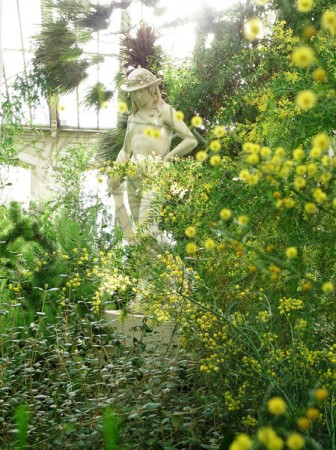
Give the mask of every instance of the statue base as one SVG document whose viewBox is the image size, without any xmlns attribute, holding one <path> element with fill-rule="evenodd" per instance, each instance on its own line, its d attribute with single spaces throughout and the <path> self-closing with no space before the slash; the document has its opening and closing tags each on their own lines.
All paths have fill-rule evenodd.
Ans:
<svg viewBox="0 0 336 450">
<path fill-rule="evenodd" d="M 158 324 L 154 324 L 149 317 L 141 314 L 134 314 L 130 313 L 125 316 L 121 310 L 105 310 L 103 316 L 110 326 L 114 327 L 124 338 L 124 344 L 131 345 L 137 341 L 146 344 L 146 351 L 161 348 L 163 352 L 175 349 L 178 345 L 178 336 L 176 328 L 174 324 L 170 322 L 166 322 Z"/>
</svg>

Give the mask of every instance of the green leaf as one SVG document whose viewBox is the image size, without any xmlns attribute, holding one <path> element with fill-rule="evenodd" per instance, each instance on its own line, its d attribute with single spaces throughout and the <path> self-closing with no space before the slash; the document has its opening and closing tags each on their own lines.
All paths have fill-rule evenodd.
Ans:
<svg viewBox="0 0 336 450">
<path fill-rule="evenodd" d="M 110 409 L 106 409 L 104 413 L 103 424 L 103 430 L 105 438 L 106 448 L 108 450 L 118 450 L 118 446 L 117 442 L 118 436 L 118 425 L 116 417 Z"/>
<path fill-rule="evenodd" d="M 161 404 L 159 403 L 148 403 L 144 405 L 142 409 L 149 411 L 155 410 L 160 408 L 161 406 Z"/>
<path fill-rule="evenodd" d="M 16 426 L 17 430 L 17 435 L 15 444 L 15 448 L 18 450 L 25 450 L 27 442 L 27 431 L 29 419 L 29 414 L 28 407 L 25 405 L 20 405 L 16 410 L 14 416 Z"/>
</svg>

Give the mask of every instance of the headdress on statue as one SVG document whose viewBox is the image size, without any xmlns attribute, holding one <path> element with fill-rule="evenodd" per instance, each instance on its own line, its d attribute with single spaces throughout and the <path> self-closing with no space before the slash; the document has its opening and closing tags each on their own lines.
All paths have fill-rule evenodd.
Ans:
<svg viewBox="0 0 336 450">
<path fill-rule="evenodd" d="M 141 89 L 149 87 L 158 85 L 162 79 L 157 77 L 149 71 L 139 66 L 138 68 L 133 70 L 128 76 L 125 84 L 121 85 L 121 89 L 127 92 L 132 92 Z"/>
</svg>

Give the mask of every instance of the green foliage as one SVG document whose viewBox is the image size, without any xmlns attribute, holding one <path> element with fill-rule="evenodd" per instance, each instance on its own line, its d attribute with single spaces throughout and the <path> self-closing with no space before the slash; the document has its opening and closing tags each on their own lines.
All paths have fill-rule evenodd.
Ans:
<svg viewBox="0 0 336 450">
<path fill-rule="evenodd" d="M 168 73 L 166 79 L 169 101 L 185 113 L 189 121 L 194 114 L 202 115 L 206 127 L 202 134 L 210 131 L 210 126 L 220 124 L 226 127 L 227 133 L 223 143 L 228 154 L 234 156 L 239 153 L 241 144 L 249 140 L 271 145 L 289 146 L 293 148 L 322 130 L 330 133 L 334 128 L 335 104 L 330 99 L 335 96 L 334 51 L 333 53 L 334 39 L 319 26 L 321 14 L 330 3 L 320 4 L 314 10 L 314 17 L 306 14 L 303 22 L 301 14 L 296 11 L 295 2 L 290 3 L 285 1 L 280 3 L 275 13 L 281 19 L 283 10 L 289 9 L 291 18 L 288 23 L 282 20 L 274 21 L 274 9 L 267 10 L 260 15 L 264 20 L 274 24 L 261 40 L 250 42 L 245 39 L 243 33 L 244 21 L 256 15 L 256 9 L 248 1 L 244 7 L 231 8 L 222 18 L 211 19 L 208 29 L 200 24 L 200 36 L 204 33 L 204 41 L 208 33 L 213 32 L 214 38 L 210 47 L 206 49 L 204 43 L 198 46 L 193 56 L 180 67 L 171 69 Z M 291 53 L 297 45 L 311 45 L 317 57 L 312 67 L 302 69 L 295 67 L 290 58 Z M 319 102 L 313 110 L 299 113 L 295 104 L 295 98 L 299 91 L 312 88 L 317 93 Z M 328 80 L 323 83 L 314 80 L 313 71 L 320 66 L 328 72 Z M 310 39 L 304 38 L 304 29 L 309 26 L 316 26 L 314 37 Z M 290 26 L 294 20 L 296 24 L 294 31 Z"/>
<path fill-rule="evenodd" d="M 117 9 L 125 10 L 132 5 L 132 0 L 127 0 L 123 2 L 112 2 L 103 5 L 90 2 L 86 0 L 77 1 L 71 0 L 49 0 L 44 3 L 52 19 L 43 24 L 41 33 L 35 37 L 36 41 L 33 63 L 33 68 L 24 81 L 23 85 L 32 84 L 40 88 L 43 96 L 47 98 L 71 92 L 88 76 L 87 70 L 92 66 L 102 61 L 103 57 L 95 56 L 89 59 L 83 57 L 83 44 L 91 39 L 92 34 L 108 28 L 113 11 Z M 122 47 L 121 58 L 125 67 L 134 64 L 159 70 L 162 60 L 162 49 L 154 44 L 157 37 L 153 30 L 145 25 L 141 25 L 135 38 L 131 37 L 127 31 L 122 41 Z M 84 101 L 87 107 L 93 106 L 97 109 L 113 95 L 111 90 L 104 88 L 100 82 L 91 87 Z M 155 7 L 156 1 L 142 2 L 148 6 Z"/>
<path fill-rule="evenodd" d="M 16 104 L 16 98 L 14 98 L 12 103 L 9 99 L 1 103 L 1 111 L 0 134 L 0 165 L 15 165 L 18 161 L 18 149 L 15 141 L 21 133 L 21 123 L 20 104 Z M 0 190 L 3 186 L 7 181 L 0 178 Z"/>
<path fill-rule="evenodd" d="M 99 164 L 103 164 L 109 161 L 115 161 L 123 145 L 126 131 L 127 123 L 128 116 L 123 115 L 118 122 L 118 126 L 115 128 L 107 131 L 102 134 L 99 141 L 97 145 L 97 149 L 95 157 Z"/>
<path fill-rule="evenodd" d="M 306 42 L 283 22 L 277 22 L 259 45 L 244 43 L 241 50 L 238 77 L 243 74 L 235 96 L 230 92 L 225 108 L 218 108 L 213 101 L 221 90 L 211 88 L 217 71 L 204 65 L 204 80 L 210 76 L 208 108 L 195 95 L 201 63 L 189 70 L 180 69 L 169 90 L 174 94 L 179 91 L 196 97 L 194 103 L 181 94 L 189 116 L 204 110 L 209 141 L 204 144 L 206 162 L 202 163 L 189 159 L 168 165 L 146 165 L 145 187 L 157 193 L 152 215 L 160 219 L 160 228 L 177 240 L 175 245 L 164 244 L 145 227 L 137 232 L 138 245 L 132 254 L 133 263 L 141 281 L 136 288 L 141 307 L 161 321 L 172 320 L 178 324 L 185 348 L 197 354 L 200 369 L 208 378 L 208 386 L 223 412 L 220 422 L 227 429 L 255 433 L 254 448 L 263 447 L 256 427 L 272 426 L 274 435 L 282 444 L 293 432 L 303 436 L 305 449 L 333 449 L 336 437 L 333 423 L 335 386 L 335 253 L 335 145 L 333 134 L 334 103 L 329 100 L 335 96 L 334 67 L 334 36 L 317 24 L 314 39 Z M 297 68 L 292 51 L 303 43 L 313 49 L 316 58 L 308 68 Z M 289 412 L 279 419 L 267 406 L 269 398 L 281 396 Z M 317 105 L 305 110 L 295 98 L 303 89 L 317 94 Z M 327 76 L 323 82 L 315 78 L 314 70 L 322 66 Z M 201 62 L 207 63 L 207 55 L 214 61 L 213 46 L 208 52 L 204 51 Z M 324 416 L 319 420 L 309 418 L 311 408 Z M 131 164 L 123 170 L 131 175 L 136 169 Z M 224 156 L 235 153 L 234 161 Z"/>
<path fill-rule="evenodd" d="M 46 253 L 50 253 L 54 246 L 40 233 L 39 223 L 36 219 L 23 213 L 18 203 L 12 203 L 8 209 L 4 206 L 1 207 L 1 233 L 0 237 L 1 243 L 0 249 L 1 267 L 2 276 L 6 279 L 6 288 L 4 285 L 3 307 L 7 308 L 10 303 L 16 300 L 16 304 L 22 306 L 23 314 L 14 308 L 4 320 L 9 325 L 12 319 L 19 325 L 24 325 L 25 321 L 33 320 L 34 314 L 41 309 L 44 297 L 43 290 L 46 280 L 42 279 L 34 272 L 36 268 L 36 259 Z M 52 308 L 47 308 L 49 313 L 52 314 Z M 52 272 L 52 266 L 49 271 Z"/>
<path fill-rule="evenodd" d="M 43 94 L 47 97 L 57 94 L 70 92 L 78 86 L 87 76 L 86 70 L 90 64 L 88 60 L 78 58 L 83 54 L 79 44 L 87 41 L 90 36 L 88 33 L 80 32 L 71 29 L 67 20 L 60 18 L 54 22 L 50 22 L 44 25 L 41 33 L 37 38 L 37 47 L 33 63 L 34 65 L 32 76 L 40 85 Z"/>
<path fill-rule="evenodd" d="M 82 194 L 83 173 L 90 168 L 95 150 L 96 149 L 83 145 L 68 147 L 56 156 L 56 167 L 53 174 L 54 182 L 53 190 L 51 199 L 44 206 L 45 211 L 44 216 L 45 220 L 49 216 L 57 215 L 64 208 L 68 216 L 76 221 L 80 222 L 84 226 L 86 219 L 88 219 L 91 211 L 84 207 L 84 200 Z"/>
<path fill-rule="evenodd" d="M 2 406 L 0 414 L 0 447 L 14 448 L 13 432 L 18 429 L 14 419 L 15 410 L 24 402 L 29 406 L 29 420 L 27 440 L 27 447 L 41 447 L 77 449 L 110 448 L 141 450 L 145 448 L 160 449 L 172 447 L 172 439 L 180 449 L 192 445 L 196 448 L 212 440 L 218 442 L 215 426 L 220 410 L 209 403 L 212 399 L 204 384 L 193 359 L 183 352 L 178 355 L 172 349 L 164 354 L 162 349 L 148 350 L 142 340 L 131 343 L 101 320 L 89 315 L 79 316 L 76 308 L 70 302 L 65 314 L 59 314 L 55 324 L 47 324 L 50 340 L 44 339 L 41 330 L 46 318 L 40 315 L 29 332 L 25 330 L 23 336 L 19 338 L 15 326 L 6 332 L 6 346 L 0 346 L 0 357 L 2 373 L 0 383 Z M 118 440 L 116 420 L 121 421 Z"/>
<path fill-rule="evenodd" d="M 314 22 L 316 29 L 314 40 L 304 41 L 293 2 L 273 2 L 279 13 L 292 11 L 292 28 L 278 20 L 260 43 L 243 41 L 242 29 L 245 19 L 261 9 L 248 4 L 236 17 L 229 14 L 219 19 L 207 13 L 215 38 L 210 50 L 202 44 L 203 23 L 193 63 L 172 71 L 167 81 L 172 102 L 188 116 L 204 114 L 203 153 L 167 164 L 147 163 L 143 174 L 141 164 L 112 164 L 99 172 L 134 176 L 134 170 L 143 175 L 143 187 L 155 192 L 152 219 L 159 221 L 159 232 L 154 235 L 146 226 L 139 227 L 133 244 L 123 248 L 115 237 L 102 236 L 98 218 L 103 210 L 100 203 L 88 209 L 81 198 L 81 172 L 86 169 L 95 149 L 75 148 L 60 156 L 56 198 L 46 205 L 41 220 L 24 213 L 15 205 L 1 210 L 1 293 L 0 386 L 2 404 L 0 446 L 11 448 L 18 430 L 27 430 L 27 446 L 78 449 L 105 448 L 166 450 L 171 449 L 245 449 L 304 448 L 308 450 L 335 450 L 336 345 L 335 340 L 336 169 L 333 133 L 335 78 L 334 36 L 319 27 L 323 1 L 304 24 Z M 135 306 L 159 322 L 170 320 L 179 331 L 179 353 L 145 345 L 152 322 L 143 321 L 140 339 L 134 338 L 132 344 L 98 317 L 100 312 L 112 306 L 126 311 Z M 313 49 L 316 59 L 308 68 L 300 69 L 291 61 L 292 50 L 303 43 Z M 319 95 L 317 105 L 305 111 L 296 103 L 296 94 L 308 88 Z M 29 409 L 29 425 L 25 418 L 17 428 L 15 410 L 24 403 Z M 114 130 L 110 141 L 115 150 L 121 146 L 122 130 Z M 322 83 L 314 78 L 315 67 L 322 67 L 328 76 Z M 229 30 L 235 30 L 235 41 L 230 44 Z M 301 444 L 290 444 L 292 438 L 301 439 Z M 102 160 L 114 159 L 103 152 Z M 26 303 L 32 306 L 28 315 Z"/>
<path fill-rule="evenodd" d="M 213 119 L 221 113 L 225 114 L 225 122 L 245 121 L 254 113 L 238 104 L 246 83 L 251 77 L 255 64 L 250 47 L 244 38 L 242 30 L 245 18 L 252 14 L 255 9 L 249 1 L 245 4 L 233 7 L 220 17 L 214 17 L 213 11 L 208 11 L 208 15 L 202 16 L 198 27 L 199 41 L 192 57 L 183 65 L 177 68 L 173 67 L 167 75 L 167 89 L 169 100 L 178 109 L 182 110 L 189 119 L 196 114 L 202 115 L 207 125 L 209 119 Z M 205 39 L 210 32 L 214 35 L 210 48 L 205 48 Z"/>
<path fill-rule="evenodd" d="M 92 221 L 87 223 L 85 229 L 62 210 L 52 226 L 49 222 L 46 235 L 43 220 L 23 212 L 17 203 L 12 203 L 8 210 L 4 205 L 1 209 L 0 258 L 1 262 L 2 292 L 1 308 L 5 311 L 2 324 L 5 331 L 13 325 L 26 327 L 42 314 L 48 324 L 54 323 L 58 311 L 66 298 L 66 293 L 74 297 L 81 312 L 90 309 L 92 300 L 97 288 L 97 278 L 92 277 L 85 282 L 79 282 L 85 275 L 87 270 L 96 254 L 94 250 L 94 240 L 91 234 L 92 230 Z M 78 249 L 84 249 L 83 259 L 77 255 Z"/>
<path fill-rule="evenodd" d="M 103 106 L 104 102 L 106 102 L 112 98 L 114 93 L 110 90 L 106 90 L 105 86 L 100 82 L 99 82 L 91 88 L 85 98 L 84 104 L 88 107 L 92 107 L 93 106 L 95 107 L 97 111 Z"/>
<path fill-rule="evenodd" d="M 106 449 L 109 450 L 118 450 L 117 438 L 118 436 L 118 427 L 117 420 L 115 416 L 111 411 L 107 409 L 104 414 L 104 432 L 106 444 Z"/>
<path fill-rule="evenodd" d="M 14 447 L 18 450 L 25 450 L 26 448 L 27 438 L 27 434 L 29 419 L 29 414 L 28 409 L 26 405 L 21 405 L 17 407 L 17 408 L 14 416 L 16 424 L 17 430 L 17 441 Z"/>
<path fill-rule="evenodd" d="M 162 48 L 154 44 L 158 38 L 158 37 L 154 30 L 149 25 L 142 24 L 137 31 L 135 38 L 128 34 L 121 40 L 120 55 L 121 61 L 124 69 L 127 73 L 131 68 L 134 69 L 140 65 L 141 67 L 149 70 L 155 74 L 161 69 L 162 63 Z"/>
</svg>

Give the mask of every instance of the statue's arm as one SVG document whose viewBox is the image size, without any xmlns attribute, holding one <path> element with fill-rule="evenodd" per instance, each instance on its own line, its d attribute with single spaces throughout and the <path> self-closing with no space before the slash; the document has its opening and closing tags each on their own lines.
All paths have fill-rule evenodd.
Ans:
<svg viewBox="0 0 336 450">
<path fill-rule="evenodd" d="M 163 158 L 165 162 L 169 161 L 174 157 L 179 157 L 184 156 L 188 154 L 196 147 L 198 143 L 195 137 L 187 126 L 184 122 L 175 118 L 176 110 L 172 107 L 168 105 L 165 105 L 163 115 L 164 123 L 175 133 L 181 138 L 181 142 Z"/>
<path fill-rule="evenodd" d="M 122 149 L 120 151 L 116 159 L 116 162 L 120 163 L 125 162 L 129 160 L 131 156 L 131 137 L 132 121 L 132 117 L 131 115 L 128 119 L 126 132 Z"/>
<path fill-rule="evenodd" d="M 117 163 L 121 163 L 126 162 L 130 159 L 131 155 L 131 131 L 132 127 L 131 116 L 130 116 L 127 123 L 127 127 L 123 145 L 122 149 L 118 153 L 116 160 Z M 119 178 L 120 177 L 109 176 L 108 185 L 109 192 L 112 193 L 115 198 L 119 196 L 123 196 L 123 190 L 121 186 L 124 180 Z"/>
</svg>

